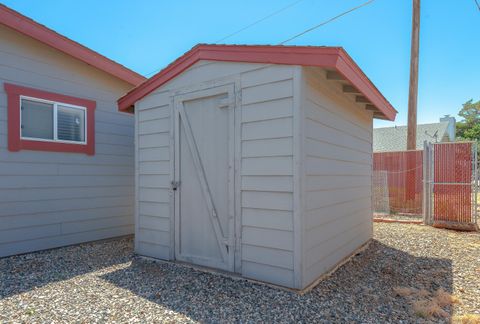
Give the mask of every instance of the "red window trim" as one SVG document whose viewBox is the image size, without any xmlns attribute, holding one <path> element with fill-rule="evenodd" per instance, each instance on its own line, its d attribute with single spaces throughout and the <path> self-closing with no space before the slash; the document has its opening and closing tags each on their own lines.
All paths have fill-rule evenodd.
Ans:
<svg viewBox="0 0 480 324">
<path fill-rule="evenodd" d="M 7 94 L 8 108 L 8 151 L 15 152 L 22 150 L 32 150 L 57 152 L 80 153 L 91 155 L 95 155 L 95 114 L 96 102 L 90 100 L 79 98 L 69 96 L 11 84 L 5 82 L 4 87 Z M 86 129 L 87 139 L 86 144 L 77 144 L 50 142 L 44 141 L 29 140 L 21 138 L 20 120 L 20 96 L 25 96 L 64 103 L 78 106 L 82 106 L 86 108 L 87 131 Z"/>
</svg>

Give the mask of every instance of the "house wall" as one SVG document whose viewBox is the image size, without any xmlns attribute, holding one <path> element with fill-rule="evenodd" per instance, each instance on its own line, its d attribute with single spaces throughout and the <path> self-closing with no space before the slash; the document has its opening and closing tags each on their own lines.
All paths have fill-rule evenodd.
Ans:
<svg viewBox="0 0 480 324">
<path fill-rule="evenodd" d="M 134 121 L 131 115 L 117 112 L 116 99 L 130 89 L 130 85 L 32 39 L 0 25 L 0 256 L 4 256 L 133 233 L 134 172 Z M 96 101 L 96 152 L 93 157 L 82 154 L 32 151 L 8 152 L 7 147 L 7 97 L 3 86 L 4 82 Z"/>
<path fill-rule="evenodd" d="M 304 123 L 304 130 L 302 180 L 303 218 L 302 286 L 306 286 L 340 262 L 372 237 L 371 175 L 372 163 L 372 113 L 367 111 L 344 94 L 339 83 L 326 80 L 326 71 L 315 68 L 303 68 L 303 89 L 302 112 Z"/>
<path fill-rule="evenodd" d="M 173 259 L 173 201 L 170 188 L 173 170 L 172 151 L 173 137 L 171 116 L 173 91 L 187 87 L 222 80 L 236 82 L 240 89 L 240 113 L 238 145 L 240 149 L 240 173 L 239 177 L 240 197 L 236 197 L 241 215 L 238 219 L 240 248 L 236 269 L 247 277 L 292 287 L 294 282 L 293 187 L 293 83 L 295 67 L 288 66 L 200 61 L 188 70 L 136 103 L 136 171 L 137 191 L 136 252 L 142 255 L 164 259 Z"/>
</svg>

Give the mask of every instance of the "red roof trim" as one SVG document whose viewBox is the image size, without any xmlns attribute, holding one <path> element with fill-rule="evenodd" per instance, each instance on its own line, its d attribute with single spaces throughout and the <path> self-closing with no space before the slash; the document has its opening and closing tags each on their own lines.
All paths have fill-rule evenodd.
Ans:
<svg viewBox="0 0 480 324">
<path fill-rule="evenodd" d="M 0 23 L 16 31 L 33 38 L 41 42 L 67 54 L 86 63 L 126 82 L 133 85 L 138 85 L 146 79 L 139 74 L 76 42 L 62 35 L 9 8 L 0 3 Z"/>
<path fill-rule="evenodd" d="M 342 48 L 338 47 L 268 46 L 228 45 L 209 45 L 199 44 L 164 69 L 129 92 L 118 100 L 119 110 L 127 111 L 139 100 L 184 71 L 200 60 L 278 64 L 322 67 L 336 70 L 340 73 L 361 92 L 364 96 L 368 98 L 387 119 L 394 120 L 396 111 L 356 64 Z"/>
<path fill-rule="evenodd" d="M 384 114 L 385 118 L 391 121 L 395 119 L 397 112 L 394 108 L 358 66 L 348 54 L 345 50 L 341 49 L 340 53 L 340 57 L 336 65 L 337 72 L 338 71 L 363 94 L 378 110 Z"/>
</svg>

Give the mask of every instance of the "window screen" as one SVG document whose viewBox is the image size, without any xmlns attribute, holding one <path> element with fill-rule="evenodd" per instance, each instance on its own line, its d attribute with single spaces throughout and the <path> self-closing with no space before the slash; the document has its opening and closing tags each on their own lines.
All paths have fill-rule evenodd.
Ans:
<svg viewBox="0 0 480 324">
<path fill-rule="evenodd" d="M 59 105 L 57 107 L 57 136 L 58 140 L 74 141 L 81 142 L 85 142 L 85 110 Z"/>
<path fill-rule="evenodd" d="M 21 133 L 22 137 L 53 140 L 54 138 L 53 116 L 54 112 L 54 104 L 46 103 L 24 99 L 21 100 Z"/>
</svg>

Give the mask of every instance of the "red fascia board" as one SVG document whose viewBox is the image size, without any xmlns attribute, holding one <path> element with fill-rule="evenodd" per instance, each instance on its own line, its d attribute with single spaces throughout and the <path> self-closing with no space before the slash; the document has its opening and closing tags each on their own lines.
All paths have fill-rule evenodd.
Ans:
<svg viewBox="0 0 480 324">
<path fill-rule="evenodd" d="M 16 31 L 39 41 L 88 64 L 107 73 L 132 85 L 136 86 L 145 81 L 145 77 L 125 67 L 90 49 L 56 32 L 9 8 L 4 5 L 0 4 L 0 23 Z"/>
<path fill-rule="evenodd" d="M 118 100 L 119 110 L 125 111 L 132 107 L 136 102 L 173 78 L 187 69 L 198 61 L 203 60 L 275 64 L 291 65 L 312 66 L 335 69 L 362 92 L 384 115 L 388 120 L 394 120 L 396 111 L 358 67 L 342 48 L 336 47 L 265 46 L 235 45 L 201 45 L 196 46 L 164 69 L 129 92 Z"/>
<path fill-rule="evenodd" d="M 127 93 L 118 100 L 119 110 L 122 111 L 127 111 L 137 101 L 155 90 L 161 85 L 167 82 L 187 69 L 192 65 L 199 60 L 198 56 L 198 52 L 192 51 L 182 56 L 164 69 Z"/>
<path fill-rule="evenodd" d="M 344 76 L 344 78 L 354 85 L 368 100 L 382 112 L 387 119 L 391 121 L 395 120 L 397 112 L 395 109 L 381 93 L 346 52 L 342 48 L 339 58 L 335 67 L 338 72 Z"/>
<path fill-rule="evenodd" d="M 50 151 L 57 152 L 80 153 L 91 155 L 95 155 L 95 116 L 96 102 L 91 100 L 74 97 L 16 85 L 7 83 L 4 83 L 4 89 L 7 94 L 8 116 L 8 148 L 10 152 L 16 152 L 22 150 Z M 20 135 L 20 97 L 21 95 L 35 98 L 75 105 L 85 107 L 87 111 L 86 113 L 87 123 L 87 144 L 81 144 L 40 141 L 22 139 Z"/>
</svg>

